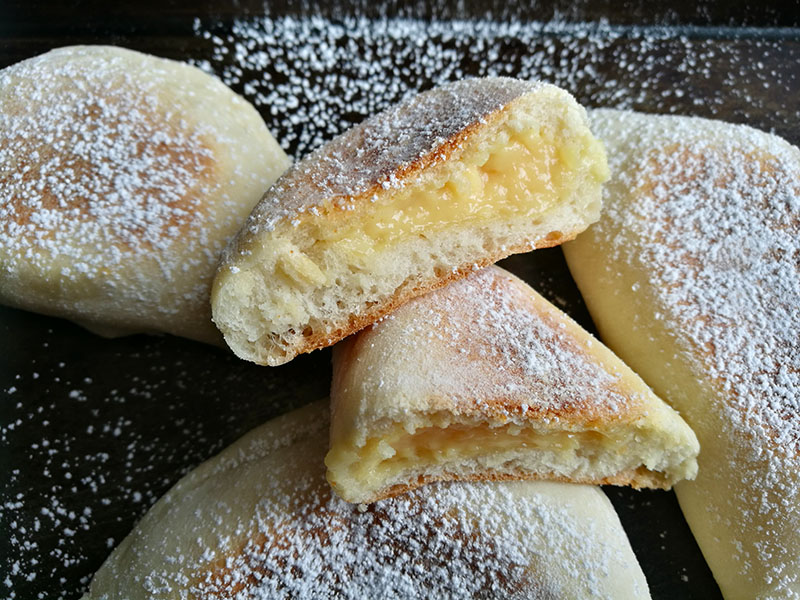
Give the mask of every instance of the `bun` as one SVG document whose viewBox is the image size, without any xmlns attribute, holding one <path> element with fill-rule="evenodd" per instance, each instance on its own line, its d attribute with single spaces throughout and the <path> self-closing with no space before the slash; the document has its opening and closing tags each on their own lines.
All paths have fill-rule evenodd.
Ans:
<svg viewBox="0 0 800 600">
<path fill-rule="evenodd" d="M 605 195 L 606 210 L 599 223 L 564 249 L 570 268 L 604 340 L 683 416 L 696 432 L 701 445 L 698 479 L 676 485 L 677 498 L 725 598 L 788 598 L 800 595 L 800 377 L 800 150 L 781 139 L 747 127 L 701 119 L 600 110 L 590 113 L 594 129 L 608 146 L 613 174 Z"/>
<path fill-rule="evenodd" d="M 663 488 L 696 474 L 697 439 L 687 425 L 611 352 L 522 281 L 499 268 L 493 266 L 408 303 L 381 322 L 344 341 L 334 349 L 334 376 L 331 392 L 332 408 L 331 449 L 326 459 L 329 481 L 337 493 L 350 502 L 370 502 L 436 480 L 539 479 Z"/>
<path fill-rule="evenodd" d="M 69 319 L 107 337 L 140 332 L 165 332 L 220 344 L 220 337 L 210 318 L 209 293 L 219 254 L 265 190 L 289 164 L 255 109 L 217 80 L 193 67 L 115 47 L 79 46 L 55 50 L 0 70 L 0 303 Z"/>
<path fill-rule="evenodd" d="M 301 353 L 328 346 L 371 323 L 416 296 L 443 285 L 510 254 L 555 245 L 572 238 L 600 215 L 600 185 L 607 176 L 604 152 L 587 127 L 585 113 L 569 94 L 551 85 L 501 78 L 461 80 L 413 97 L 373 117 L 317 150 L 294 166 L 268 191 L 224 254 L 212 292 L 213 318 L 237 356 L 262 364 L 281 365 Z"/>
<path fill-rule="evenodd" d="M 647 584 L 610 503 L 599 488 L 540 482 L 502 482 L 486 484 L 440 484 L 365 508 L 339 501 L 325 481 L 322 459 L 327 446 L 328 403 L 320 402 L 260 426 L 183 478 L 151 509 L 94 576 L 85 600 L 300 598 L 550 598 L 649 598 Z"/>
</svg>

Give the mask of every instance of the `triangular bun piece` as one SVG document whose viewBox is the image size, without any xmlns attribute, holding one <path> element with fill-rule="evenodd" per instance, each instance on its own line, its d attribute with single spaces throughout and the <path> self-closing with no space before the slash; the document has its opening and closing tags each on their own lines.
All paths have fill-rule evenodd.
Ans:
<svg viewBox="0 0 800 600">
<path fill-rule="evenodd" d="M 571 239 L 600 217 L 601 184 L 608 176 L 604 148 L 591 134 L 584 110 L 570 94 L 552 85 L 506 78 L 486 78 L 457 81 L 410 98 L 349 130 L 297 163 L 267 192 L 224 255 L 215 280 L 212 299 L 214 321 L 237 356 L 262 364 L 279 365 L 302 353 L 330 345 L 372 323 L 410 299 L 468 274 L 475 265 L 485 266 L 513 253 L 552 246 Z"/>
<path fill-rule="evenodd" d="M 334 349 L 331 449 L 326 459 L 330 484 L 346 501 L 368 503 L 436 480 L 465 480 L 546 479 L 572 482 L 666 488 L 682 479 L 695 477 L 699 447 L 695 435 L 675 411 L 662 402 L 620 359 L 521 280 L 499 268 L 490 267 L 439 290 L 413 300 L 377 324 L 340 344 Z"/>
</svg>

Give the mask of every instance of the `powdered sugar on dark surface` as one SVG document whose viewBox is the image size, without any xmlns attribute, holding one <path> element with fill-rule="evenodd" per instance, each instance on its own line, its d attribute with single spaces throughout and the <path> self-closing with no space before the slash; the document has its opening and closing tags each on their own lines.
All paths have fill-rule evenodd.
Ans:
<svg viewBox="0 0 800 600">
<path fill-rule="evenodd" d="M 20 352 L 6 358 L 8 386 L 1 390 L 0 450 L 14 459 L 0 474 L 0 584 L 0 598 L 45 599 L 78 597 L 109 552 L 128 534 L 132 526 L 179 477 L 256 425 L 295 406 L 299 398 L 322 397 L 329 387 L 329 358 L 318 354 L 286 370 L 275 372 L 251 365 L 221 351 L 177 338 L 132 337 L 106 341 L 66 322 L 24 313 L 3 323 L 3 335 Z M 321 374 L 318 379 L 302 376 L 308 370 Z M 31 355 L 38 356 L 32 364 L 24 361 Z"/>
<path fill-rule="evenodd" d="M 261 421 L 325 394 L 329 379 L 328 355 L 317 353 L 275 370 L 253 369 L 215 351 L 183 340 L 134 338 L 108 342 L 63 323 L 3 309 L 2 333 L 23 357 L 38 356 L 38 364 L 9 354 L 0 387 L 5 391 L 0 418 L 0 450 L 14 461 L 4 469 L 0 497 L 0 531 L 8 532 L 0 542 L 0 596 L 12 598 L 76 598 L 110 551 L 148 508 L 180 475 Z M 196 21 L 192 53 L 184 50 L 186 59 L 215 74 L 256 105 L 283 148 L 297 159 L 366 117 L 415 92 L 466 76 L 502 75 L 543 80 L 563 86 L 583 104 L 722 118 L 777 132 L 796 144 L 800 139 L 799 84 L 796 66 L 800 61 L 800 41 L 753 30 L 742 37 L 731 31 L 617 27 L 603 24 L 499 22 L 487 20 L 435 21 L 273 17 L 217 23 L 210 19 Z M 686 579 L 685 598 L 704 576 L 702 561 L 688 563 L 665 542 L 666 551 L 646 550 L 653 565 L 652 594 L 658 598 L 658 576 Z M 620 500 L 645 511 L 651 495 L 642 493 Z M 543 277 L 543 294 L 563 289 Z M 71 377 L 59 375 L 59 363 L 65 363 Z M 570 310 L 578 304 L 566 296 L 562 302 Z M 164 49 L 154 37 L 152 53 Z"/>
<path fill-rule="evenodd" d="M 269 17 L 235 21 L 230 27 L 196 20 L 195 31 L 209 42 L 211 57 L 192 61 L 219 77 L 262 109 L 269 124 L 276 123 L 282 147 L 297 159 L 354 124 L 411 94 L 469 76 L 509 76 L 546 81 L 567 89 L 583 104 L 658 112 L 720 117 L 800 137 L 800 109 L 784 95 L 800 86 L 793 63 L 800 59 L 799 45 L 760 37 L 757 29 L 745 37 L 723 37 L 712 29 L 690 29 L 619 27 L 601 23 L 509 22 L 486 20 L 425 21 L 398 19 Z"/>
</svg>

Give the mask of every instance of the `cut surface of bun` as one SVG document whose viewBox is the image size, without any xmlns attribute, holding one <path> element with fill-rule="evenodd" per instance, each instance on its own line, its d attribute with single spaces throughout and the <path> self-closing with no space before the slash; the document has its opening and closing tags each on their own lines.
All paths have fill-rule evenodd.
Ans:
<svg viewBox="0 0 800 600">
<path fill-rule="evenodd" d="M 680 479 L 695 477 L 698 442 L 689 427 L 611 352 L 522 281 L 494 265 L 415 300 L 334 348 L 334 377 L 331 390 L 332 410 L 331 448 L 326 460 L 329 481 L 336 492 L 349 502 L 371 502 L 435 480 L 540 479 L 667 488 Z"/>
<path fill-rule="evenodd" d="M 221 337 L 211 321 L 210 288 L 220 253 L 267 188 L 288 165 L 288 160 L 253 107 L 217 80 L 194 67 L 116 47 L 79 45 L 55 50 L 0 70 L 0 303 L 69 319 L 105 336 L 144 332 L 164 332 L 221 344 Z"/>
<path fill-rule="evenodd" d="M 543 482 L 516 482 L 439 484 L 364 508 L 340 501 L 326 484 L 322 459 L 327 448 L 328 402 L 319 402 L 260 426 L 183 478 L 151 509 L 93 577 L 86 600 L 167 600 L 178 599 L 229 600 L 294 598 L 387 599 L 430 598 L 649 599 L 647 584 L 615 512 L 602 491 L 594 487 Z"/>
<path fill-rule="evenodd" d="M 267 193 L 225 253 L 215 280 L 212 300 L 214 319 L 235 354 L 257 363 L 275 365 L 289 361 L 298 354 L 329 345 L 366 326 L 410 299 L 515 252 L 555 245 L 572 238 L 599 217 L 601 184 L 607 177 L 604 151 L 588 130 L 584 111 L 567 92 L 550 85 L 503 78 L 461 80 L 421 94 L 374 116 L 314 152 L 291 168 Z"/>
<path fill-rule="evenodd" d="M 726 599 L 800 598 L 800 252 L 800 150 L 780 138 L 747 127 L 702 119 L 599 110 L 591 112 L 592 126 L 608 147 L 613 176 L 605 196 L 606 209 L 600 222 L 564 249 L 569 266 L 604 341 L 641 375 L 653 389 L 680 412 L 697 433 L 701 446 L 698 479 L 675 486 L 681 508 Z"/>
</svg>

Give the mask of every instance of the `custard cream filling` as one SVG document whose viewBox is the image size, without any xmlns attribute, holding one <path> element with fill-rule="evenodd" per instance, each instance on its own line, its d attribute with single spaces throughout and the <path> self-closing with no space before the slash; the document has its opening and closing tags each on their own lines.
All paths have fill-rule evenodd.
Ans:
<svg viewBox="0 0 800 600">
<path fill-rule="evenodd" d="M 471 462 L 478 462 L 482 468 L 501 468 L 513 457 L 520 458 L 519 464 L 524 468 L 526 452 L 534 462 L 547 454 L 547 463 L 563 466 L 565 476 L 572 474 L 577 459 L 587 459 L 588 463 L 608 471 L 590 474 L 598 478 L 612 476 L 624 470 L 644 466 L 655 472 L 657 468 L 648 459 L 629 450 L 637 444 L 635 433 L 621 430 L 606 434 L 591 430 L 576 431 L 544 430 L 510 424 L 493 428 L 483 424 L 452 424 L 447 427 L 432 426 L 419 428 L 413 434 L 397 424 L 385 435 L 368 438 L 363 446 L 344 442 L 335 444 L 326 458 L 331 484 L 349 489 L 353 487 L 374 492 L 403 481 L 404 477 L 422 472 L 427 468 L 448 467 L 460 468 Z"/>
<path fill-rule="evenodd" d="M 346 210 L 322 207 L 317 211 L 304 214 L 296 226 L 306 230 L 297 237 L 307 241 L 305 249 L 291 244 L 277 250 L 277 272 L 291 284 L 319 286 L 330 284 L 325 272 L 326 254 L 334 249 L 358 267 L 368 269 L 370 256 L 382 251 L 408 236 L 425 236 L 455 225 L 504 221 L 512 218 L 535 219 L 576 194 L 578 186 L 599 185 L 609 177 L 603 147 L 589 132 L 567 135 L 552 128 L 529 127 L 517 129 L 507 124 L 489 142 L 483 141 L 465 149 L 458 159 L 431 167 L 435 172 L 422 183 L 383 191 L 364 207 L 353 208 L 359 212 L 358 218 L 350 218 Z"/>
</svg>

